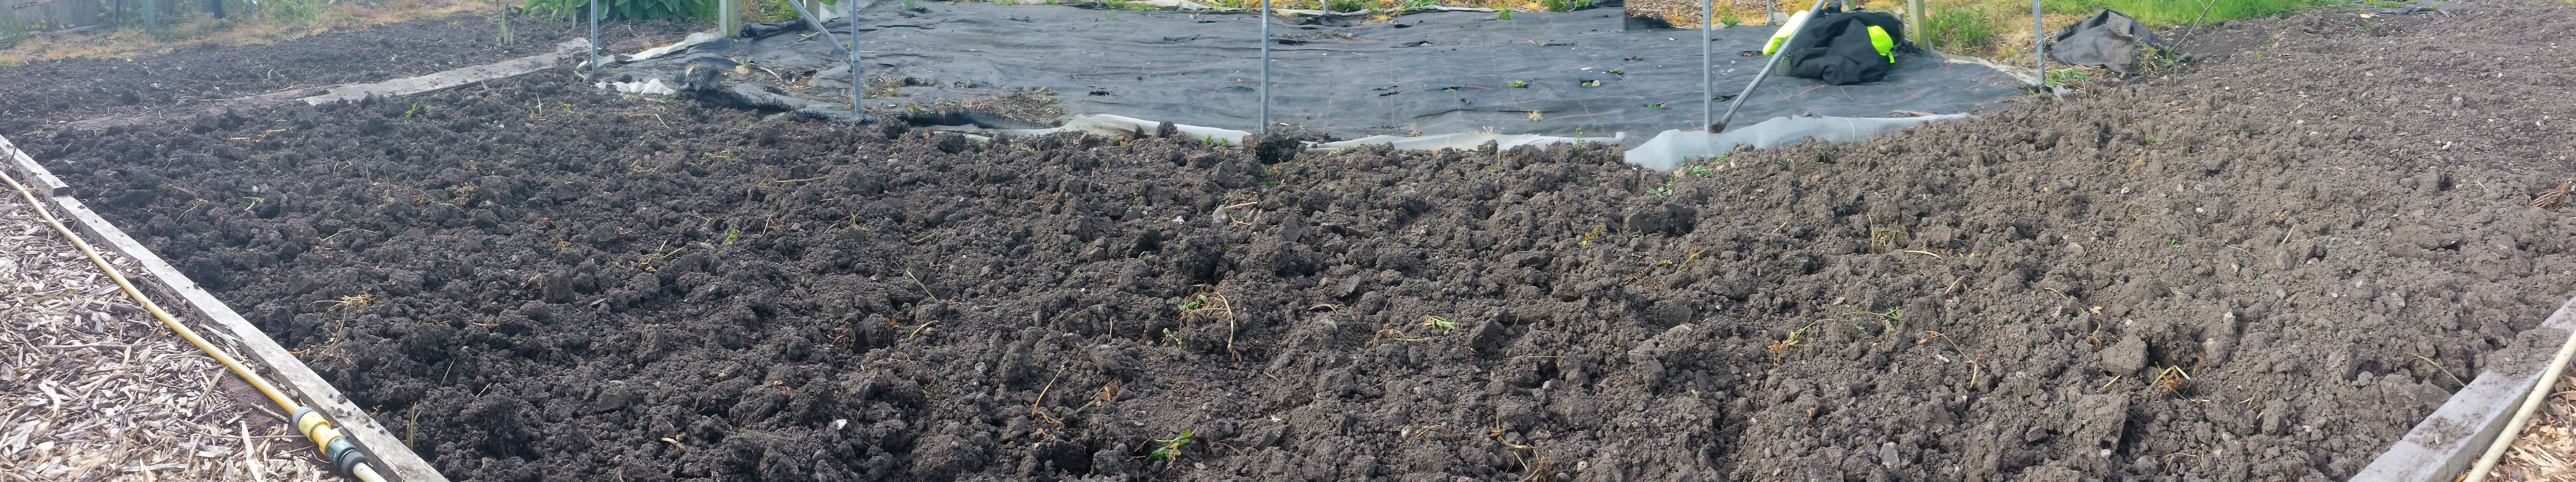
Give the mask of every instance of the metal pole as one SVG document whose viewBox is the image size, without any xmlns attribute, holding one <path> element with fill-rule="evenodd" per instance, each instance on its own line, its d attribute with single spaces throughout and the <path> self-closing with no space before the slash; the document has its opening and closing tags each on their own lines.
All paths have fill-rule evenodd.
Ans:
<svg viewBox="0 0 2576 482">
<path fill-rule="evenodd" d="M 599 48 L 599 31 L 600 9 L 599 0 L 590 0 L 589 7 L 590 32 L 589 37 L 590 70 L 595 72 L 602 68 L 598 52 Z"/>
<path fill-rule="evenodd" d="M 1703 98 L 1703 127 L 1715 124 L 1714 110 L 1713 63 L 1713 32 L 1713 11 L 1712 0 L 1702 0 L 1702 14 L 1700 20 L 1702 55 L 1702 76 L 1703 90 L 1699 93 Z"/>
<path fill-rule="evenodd" d="M 2045 91 L 2049 85 L 2048 74 L 2045 67 L 2046 59 L 2045 41 L 2042 23 L 2042 14 L 2040 0 L 2032 0 L 2031 4 L 2033 15 L 2035 66 L 2040 88 Z"/>
<path fill-rule="evenodd" d="M 1257 132 L 1267 134 L 1270 129 L 1270 99 L 1267 88 L 1270 81 L 1271 53 L 1270 45 L 1271 41 L 1270 26 L 1271 6 L 1269 0 L 1263 0 L 1260 20 L 1260 29 L 1261 37 L 1259 41 L 1262 61 L 1260 70 L 1262 78 L 1259 87 L 1261 99 L 1259 114 L 1260 127 Z"/>
<path fill-rule="evenodd" d="M 158 2 L 155 0 L 144 0 L 141 2 L 144 12 L 145 32 L 149 35 L 157 35 L 157 24 Z"/>
<path fill-rule="evenodd" d="M 862 95 L 864 87 L 864 77 L 860 55 L 855 49 L 856 40 L 855 17 L 855 9 L 852 13 L 853 36 L 848 43 L 844 44 L 826 28 L 825 23 L 813 15 L 801 2 L 792 0 L 788 4 L 797 10 L 797 13 L 828 41 L 836 45 L 847 46 L 847 58 L 851 73 L 853 108 L 853 121 L 860 112 L 859 100 Z"/>
<path fill-rule="evenodd" d="M 858 2 L 850 6 L 850 121 L 858 121 L 858 90 L 859 80 L 865 80 L 868 75 L 868 70 L 861 70 L 858 66 Z"/>
<path fill-rule="evenodd" d="M 719 21 L 722 36 L 730 38 L 739 36 L 742 24 L 740 0 L 719 0 L 719 6 L 720 10 Z"/>
<path fill-rule="evenodd" d="M 1922 0 L 1908 0 L 1907 10 L 1914 43 L 1918 48 L 1929 50 L 1931 46 L 1925 19 L 1924 4 Z"/>
<path fill-rule="evenodd" d="M 1791 44 L 1796 40 L 1794 30 L 1789 37 L 1783 40 L 1778 48 L 1756 76 L 1739 95 L 1731 99 L 1730 109 L 1717 121 L 1708 126 L 1708 132 L 1712 134 L 1719 133 L 1726 129 L 1726 124 L 1747 101 L 1750 95 L 1768 75 L 1773 68 L 1789 49 Z M 1810 21 L 1820 12 L 1825 0 L 1817 0 L 1809 9 Z"/>
</svg>

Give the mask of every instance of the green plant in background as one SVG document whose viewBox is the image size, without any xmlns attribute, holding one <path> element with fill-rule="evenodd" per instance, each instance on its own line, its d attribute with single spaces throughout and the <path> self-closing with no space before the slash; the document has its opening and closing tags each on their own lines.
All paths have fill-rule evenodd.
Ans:
<svg viewBox="0 0 2576 482">
<path fill-rule="evenodd" d="M 270 0 L 261 2 L 257 14 L 290 23 L 309 22 L 320 18 L 326 9 L 324 0 Z"/>
<path fill-rule="evenodd" d="M 1743 23 L 1741 17 L 1736 14 L 1732 3 L 1728 3 L 1719 13 L 1717 23 L 1726 28 L 1732 28 Z"/>
<path fill-rule="evenodd" d="M 1327 0 L 1327 7 L 1328 11 L 1340 13 L 1356 12 L 1368 9 L 1366 5 L 1362 0 Z"/>
<path fill-rule="evenodd" d="M 1933 38 L 1932 44 L 1938 48 L 1964 50 L 1991 46 L 1999 33 L 1999 29 L 1989 22 L 1983 10 L 1975 7 L 1960 7 L 1934 8 L 1926 7 L 1925 22 L 1927 31 Z"/>
<path fill-rule="evenodd" d="M 1509 8 L 1502 8 L 1497 11 L 1497 18 L 1501 20 L 1510 20 L 1513 16 L 1513 9 Z"/>
<path fill-rule="evenodd" d="M 713 0 L 599 0 L 602 8 L 601 20 L 661 20 L 695 18 L 713 10 Z M 587 19 L 590 0 L 530 0 L 524 7 L 530 11 L 567 19 Z"/>
<path fill-rule="evenodd" d="M 2083 82 L 2089 80 L 2089 74 L 2080 69 L 2072 68 L 2063 68 L 2051 70 L 2049 75 L 2052 83 Z"/>
<path fill-rule="evenodd" d="M 1556 12 L 1562 12 L 1571 11 L 1587 7 L 1594 3 L 1590 0 L 1541 0 L 1541 4 L 1549 11 Z"/>
<path fill-rule="evenodd" d="M 2161 29 L 2188 24 L 2202 17 L 2203 9 L 2207 9 L 2206 21 L 2241 19 L 2276 14 L 2306 7 L 2345 4 L 2349 2 L 2331 2 L 2323 0 L 2220 0 L 2215 2 L 2162 0 L 2041 0 L 2043 11 L 2071 14 L 2089 15 L 2105 8 L 2119 11 L 2132 17 L 2152 28 Z M 2025 2 L 2019 4 L 2024 13 L 2028 8 Z M 2026 12 L 2022 21 L 2027 22 Z"/>
<path fill-rule="evenodd" d="M 1406 0 L 1398 6 L 1398 11 L 1410 11 L 1428 8 L 1437 5 L 1437 0 Z"/>
</svg>

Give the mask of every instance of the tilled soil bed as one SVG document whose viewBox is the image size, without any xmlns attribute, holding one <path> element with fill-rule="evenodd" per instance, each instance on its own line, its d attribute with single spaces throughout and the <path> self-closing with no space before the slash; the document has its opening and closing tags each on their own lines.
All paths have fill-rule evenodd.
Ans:
<svg viewBox="0 0 2576 482">
<path fill-rule="evenodd" d="M 2173 75 L 1892 134 L 1876 142 L 1739 152 L 1672 179 L 1624 165 L 1609 146 L 1284 155 L 1273 142 L 1239 150 L 1177 138 L 1017 137 L 980 145 L 958 135 L 786 121 L 692 103 L 588 93 L 562 71 L 415 99 L 252 112 L 173 126 L 23 140 L 106 212 L 287 343 L 448 474 L 460 480 L 1135 480 L 2298 480 L 2346 478 L 2506 350 L 2555 343 L 2531 329 L 2569 296 L 2571 217 L 2531 203 L 2576 176 L 2571 76 L 2545 39 L 2570 38 L 2570 7 L 2506 2 L 2402 25 L 2330 13 L 2232 24 L 2203 34 L 2233 54 Z"/>
</svg>

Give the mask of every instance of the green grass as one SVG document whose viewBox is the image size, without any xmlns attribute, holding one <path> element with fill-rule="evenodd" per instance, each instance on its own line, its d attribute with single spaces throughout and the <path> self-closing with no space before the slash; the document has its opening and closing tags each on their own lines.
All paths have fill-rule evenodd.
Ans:
<svg viewBox="0 0 2576 482">
<path fill-rule="evenodd" d="M 2031 49 L 2028 33 L 2031 29 L 2030 4 L 2027 0 L 1926 0 L 1926 30 L 1934 39 L 1932 45 L 1943 51 L 2016 62 L 2028 62 Z M 2190 0 L 2040 0 L 2046 26 L 2050 34 L 2066 25 L 2091 16 L 2106 8 L 2124 13 L 2155 29 L 2170 31 L 2196 22 L 2206 23 L 2279 14 L 2307 7 L 2336 4 L 2328 0 L 2216 0 L 2212 3 Z M 1899 8 L 1903 3 L 1891 0 L 1870 0 L 1870 7 Z"/>
<path fill-rule="evenodd" d="M 1925 20 L 1927 32 L 1932 38 L 1931 44 L 1938 48 L 1961 51 L 1991 47 L 2000 32 L 1983 11 L 1974 6 L 1936 7 L 1927 6 Z"/>
<path fill-rule="evenodd" d="M 2041 0 L 2043 11 L 2081 15 L 2089 15 L 2105 8 L 2116 10 L 2135 18 L 2150 27 L 2161 29 L 2184 25 L 2201 18 L 2203 8 L 2207 5 L 2207 21 L 2231 20 L 2272 15 L 2305 7 L 2327 5 L 2328 2 L 2313 0 L 2218 0 L 2213 3 L 2167 0 Z"/>
</svg>

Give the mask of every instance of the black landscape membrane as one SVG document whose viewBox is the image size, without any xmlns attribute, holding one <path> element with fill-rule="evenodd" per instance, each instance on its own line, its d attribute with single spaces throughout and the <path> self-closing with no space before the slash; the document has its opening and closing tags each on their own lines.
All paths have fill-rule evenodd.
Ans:
<svg viewBox="0 0 2576 482">
<path fill-rule="evenodd" d="M 808 30 L 752 39 L 722 39 L 614 68 L 626 80 L 662 79 L 673 86 L 690 63 L 737 72 L 734 82 L 766 84 L 792 108 L 804 103 L 848 105 L 849 77 L 842 50 L 826 39 L 857 37 L 873 111 L 1028 92 L 1050 95 L 1070 114 L 1110 114 L 1191 125 L 1256 130 L 1260 110 L 1259 17 L 1257 13 L 1099 10 L 1063 6 L 956 3 L 914 8 L 881 4 L 828 23 L 829 37 Z M 1656 132 L 1697 127 L 1703 97 L 1697 31 L 1676 29 L 1625 30 L 1616 10 L 1522 12 L 1505 21 L 1488 12 L 1443 11 L 1359 21 L 1352 26 L 1296 25 L 1300 19 L 1279 16 L 1272 26 L 1272 120 L 1342 138 L 1387 134 L 1489 132 L 1559 135 Z M 1810 79 L 1779 77 L 1767 81 L 1740 109 L 1738 124 L 1779 116 L 1904 117 L 1900 110 L 1944 114 L 2001 107 L 2001 99 L 2020 93 L 2018 80 L 1989 66 L 1900 54 L 1898 72 L 1882 82 L 1833 87 Z M 1756 53 L 1773 28 L 1745 26 L 1714 31 L 1716 97 L 1738 95 L 1768 58 Z M 974 123 L 986 127 L 1043 127 L 994 116 L 974 116 Z"/>
</svg>

